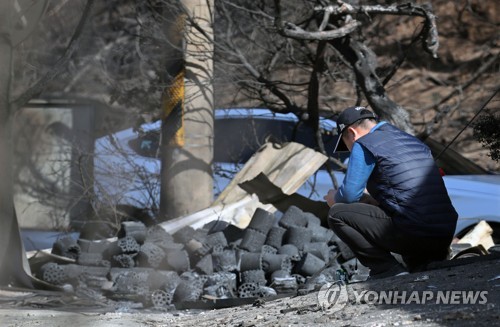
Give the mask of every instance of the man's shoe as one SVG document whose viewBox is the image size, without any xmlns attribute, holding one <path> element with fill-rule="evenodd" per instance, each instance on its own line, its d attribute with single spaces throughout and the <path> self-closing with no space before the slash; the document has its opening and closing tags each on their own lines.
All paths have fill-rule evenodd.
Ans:
<svg viewBox="0 0 500 327">
<path fill-rule="evenodd" d="M 409 272 L 400 264 L 398 264 L 387 270 L 381 273 L 376 274 L 372 274 L 371 273 L 367 280 L 372 280 L 385 278 L 389 277 L 400 276 L 409 274 Z"/>
</svg>

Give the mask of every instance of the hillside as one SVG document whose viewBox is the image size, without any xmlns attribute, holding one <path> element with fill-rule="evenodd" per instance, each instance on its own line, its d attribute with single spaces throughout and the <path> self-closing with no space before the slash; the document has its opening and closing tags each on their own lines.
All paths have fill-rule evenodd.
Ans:
<svg viewBox="0 0 500 327">
<path fill-rule="evenodd" d="M 377 73 L 381 79 L 390 70 L 397 58 L 406 55 L 405 60 L 385 87 L 390 98 L 402 106 L 409 112 L 417 134 L 432 129 L 430 136 L 446 146 L 463 129 L 465 129 L 450 147 L 489 171 L 500 172 L 500 163 L 493 161 L 488 155 L 489 151 L 472 138 L 473 124 L 466 126 L 498 86 L 499 58 L 499 38 L 498 27 L 500 23 L 499 2 L 494 0 L 450 1 L 439 0 L 431 2 L 437 19 L 440 46 L 437 59 L 422 50 L 421 44 L 407 46 L 422 23 L 421 19 L 404 16 L 374 16 L 364 21 L 361 33 L 366 45 L 376 54 L 378 65 Z M 229 72 L 238 70 L 230 65 L 216 67 L 215 102 L 218 107 L 262 106 L 262 102 L 258 94 L 254 100 L 246 97 L 249 92 L 240 86 L 242 80 L 235 79 Z M 324 115 L 334 114 L 355 103 L 356 95 L 351 76 L 337 82 L 320 86 L 320 108 Z M 266 75 L 269 79 L 299 84 L 309 82 L 309 71 L 300 66 L 290 64 L 281 69 L 279 73 Z M 251 51 L 258 51 L 259 56 L 266 56 L 261 47 L 245 47 L 249 61 L 264 72 L 263 59 L 255 59 Z M 295 88 L 290 98 L 303 108 L 306 107 L 306 89 Z M 486 107 L 483 111 L 499 112 L 498 95 Z M 426 1 L 417 1 L 417 3 L 429 3 Z"/>
<path fill-rule="evenodd" d="M 358 35 L 375 54 L 378 65 L 377 73 L 382 80 L 400 57 L 405 56 L 405 60 L 385 86 L 389 97 L 408 111 L 418 134 L 431 127 L 433 138 L 446 145 L 467 125 L 485 101 L 499 85 L 498 74 L 500 69 L 499 52 L 500 3 L 495 0 L 439 0 L 427 1 L 417 0 L 417 4 L 431 4 L 437 19 L 439 42 L 438 59 L 423 51 L 420 42 L 410 46 L 410 42 L 422 25 L 422 18 L 405 16 L 357 15 L 362 24 Z M 159 78 L 165 68 L 161 64 L 162 45 L 159 29 L 148 8 L 136 7 L 134 1 L 115 1 L 97 3 L 79 40 L 80 44 L 59 75 L 46 84 L 40 96 L 78 96 L 103 102 L 124 113 L 120 118 L 126 118 L 128 126 L 137 122 L 138 113 L 146 117 L 159 116 L 161 92 L 165 86 Z M 250 75 L 241 62 L 237 63 L 221 49 L 227 33 L 235 36 L 235 45 L 254 68 L 272 81 L 283 81 L 282 90 L 290 89 L 289 96 L 303 111 L 306 107 L 307 88 L 311 67 L 303 63 L 315 50 L 314 42 L 308 43 L 300 49 L 291 42 L 287 42 L 272 28 L 273 1 L 262 1 L 262 14 L 257 15 L 243 8 L 258 2 L 221 0 L 216 3 L 241 15 L 232 17 L 217 7 L 214 11 L 214 22 L 216 49 L 214 67 L 214 103 L 217 108 L 262 106 L 263 102 L 258 93 L 260 82 Z M 80 17 L 85 0 L 70 7 L 67 1 L 51 1 L 46 17 L 42 19 L 39 30 L 21 47 L 16 48 L 14 55 L 16 67 L 13 86 L 13 99 L 18 96 L 54 66 L 63 53 Z M 355 103 L 357 98 L 352 72 L 331 48 L 327 52 L 331 72 L 323 72 L 333 76 L 320 85 L 319 107 L 324 115 L 332 115 Z M 487 150 L 472 138 L 472 125 L 468 126 L 451 147 L 488 170 L 500 172 L 500 163 L 490 160 Z M 282 3 L 285 18 L 297 24 L 310 16 L 316 1 L 290 0 Z M 498 95 L 485 108 L 491 112 L 499 112 Z M 361 4 L 393 4 L 395 1 L 355 1 Z M 116 126 L 123 124 L 115 116 L 105 123 Z M 266 63 L 278 67 L 274 75 L 267 71 Z M 244 82 L 254 90 L 243 90 Z M 271 57 L 277 50 L 281 51 L 279 56 Z M 231 6 L 239 2 L 241 6 Z"/>
</svg>

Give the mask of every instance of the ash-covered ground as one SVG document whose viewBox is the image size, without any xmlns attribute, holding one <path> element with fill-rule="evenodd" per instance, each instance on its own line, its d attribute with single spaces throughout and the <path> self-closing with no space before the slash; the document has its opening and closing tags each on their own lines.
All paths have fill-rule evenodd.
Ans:
<svg viewBox="0 0 500 327">
<path fill-rule="evenodd" d="M 107 303 L 76 296 L 72 293 L 64 294 L 52 292 L 24 292 L 12 290 L 5 290 L 0 292 L 0 325 L 6 326 L 198 326 L 383 326 L 495 326 L 500 324 L 500 258 L 491 255 L 473 258 L 459 259 L 452 266 L 451 262 L 444 263 L 445 267 L 438 269 L 380 280 L 349 284 L 342 289 L 347 298 L 338 297 L 336 302 L 329 306 L 328 297 L 323 293 L 317 291 L 301 296 L 290 296 L 270 301 L 263 299 L 250 304 L 214 310 L 169 310 L 135 309 L 133 305 L 122 302 Z M 379 298 L 384 294 L 393 296 L 388 302 L 387 298 Z M 329 300 L 334 303 L 334 297 Z"/>
</svg>

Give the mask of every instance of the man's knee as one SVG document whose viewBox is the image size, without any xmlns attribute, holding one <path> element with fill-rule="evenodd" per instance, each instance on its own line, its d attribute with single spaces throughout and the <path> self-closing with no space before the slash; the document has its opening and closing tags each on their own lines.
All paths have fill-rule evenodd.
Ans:
<svg viewBox="0 0 500 327">
<path fill-rule="evenodd" d="M 328 223 L 330 228 L 334 230 L 335 230 L 336 226 L 337 228 L 341 225 L 345 224 L 344 219 L 345 218 L 343 214 L 341 214 L 346 212 L 346 207 L 349 204 L 339 203 L 338 204 L 334 204 L 330 209 L 328 215 Z"/>
</svg>

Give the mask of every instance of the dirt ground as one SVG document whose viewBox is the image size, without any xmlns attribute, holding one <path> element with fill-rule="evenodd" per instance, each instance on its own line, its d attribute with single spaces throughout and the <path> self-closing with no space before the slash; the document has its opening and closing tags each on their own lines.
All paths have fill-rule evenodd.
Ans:
<svg viewBox="0 0 500 327">
<path fill-rule="evenodd" d="M 321 309 L 318 303 L 325 303 L 320 291 L 301 296 L 286 297 L 270 301 L 257 301 L 251 304 L 214 310 L 168 310 L 162 311 L 138 308 L 130 303 L 112 303 L 65 294 L 49 292 L 26 292 L 7 290 L 0 291 L 0 326 L 76 326 L 197 326 L 238 326 L 242 327 L 259 326 L 472 326 L 500 326 L 500 259 L 498 255 L 492 259 L 491 256 L 463 259 L 464 264 L 396 277 L 347 285 L 344 290 L 347 295 L 344 302 L 340 296 L 337 301 L 330 301 Z M 436 294 L 440 291 L 476 291 L 479 295 L 477 304 L 437 304 L 435 298 L 422 305 L 422 294 L 427 291 Z M 416 290 L 420 300 L 406 296 L 405 300 L 396 300 L 397 304 L 387 303 L 378 304 L 375 297 L 368 295 L 382 292 L 404 292 L 409 294 Z"/>
</svg>

